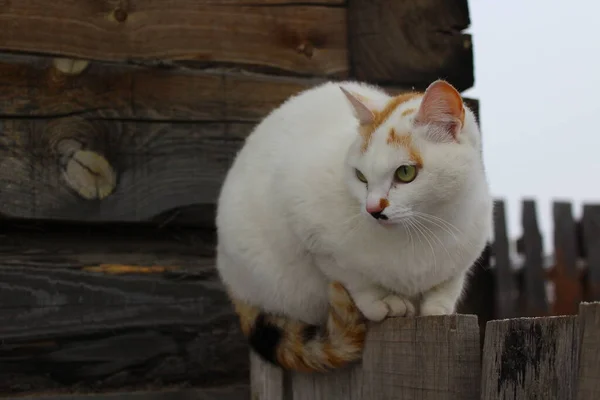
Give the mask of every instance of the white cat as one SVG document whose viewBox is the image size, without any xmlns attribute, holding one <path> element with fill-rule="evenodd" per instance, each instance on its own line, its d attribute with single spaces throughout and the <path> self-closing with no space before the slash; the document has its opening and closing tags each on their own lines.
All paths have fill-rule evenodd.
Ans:
<svg viewBox="0 0 600 400">
<path fill-rule="evenodd" d="M 240 317 L 242 329 L 254 349 L 265 358 L 281 367 L 299 370 L 324 370 L 360 358 L 366 328 L 361 315 L 375 322 L 389 316 L 422 315 L 452 314 L 464 288 L 466 274 L 485 248 L 492 226 L 492 202 L 482 160 L 480 133 L 473 113 L 464 104 L 457 90 L 441 79 L 431 84 L 424 93 L 413 93 L 392 97 L 375 86 L 354 82 L 331 82 L 308 89 L 276 108 L 256 127 L 238 154 L 224 182 L 219 200 L 216 222 L 218 231 L 217 268 Z"/>
</svg>

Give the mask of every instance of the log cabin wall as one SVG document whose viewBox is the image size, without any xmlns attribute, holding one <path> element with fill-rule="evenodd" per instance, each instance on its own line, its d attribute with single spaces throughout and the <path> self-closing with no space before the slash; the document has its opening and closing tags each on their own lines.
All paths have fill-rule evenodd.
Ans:
<svg viewBox="0 0 600 400">
<path fill-rule="evenodd" d="M 0 217 L 0 397 L 20 394 L 109 391 L 189 385 L 198 387 L 244 383 L 248 378 L 248 352 L 214 269 L 214 205 L 223 178 L 237 150 L 257 122 L 288 97 L 325 80 L 357 79 L 385 86 L 391 93 L 424 88 L 433 80 L 444 77 L 462 91 L 473 85 L 473 50 L 470 36 L 461 32 L 470 25 L 467 0 L 311 0 L 300 2 L 285 0 L 0 0 Z M 466 99 L 477 112 L 477 100 Z"/>
</svg>

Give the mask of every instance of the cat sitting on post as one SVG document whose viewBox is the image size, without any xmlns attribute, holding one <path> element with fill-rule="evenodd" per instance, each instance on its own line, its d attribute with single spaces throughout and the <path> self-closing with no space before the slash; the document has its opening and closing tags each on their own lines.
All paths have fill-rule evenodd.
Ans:
<svg viewBox="0 0 600 400">
<path fill-rule="evenodd" d="M 465 106 L 459 93 L 448 83 L 438 79 L 423 92 L 391 96 L 374 86 L 356 82 L 327 82 L 292 97 L 268 115 L 251 133 L 229 170 L 219 196 L 216 222 L 218 231 L 217 268 L 238 313 L 242 329 L 253 349 L 263 358 L 287 369 L 322 372 L 361 358 L 366 329 L 365 319 L 378 322 L 387 317 L 452 314 L 461 295 L 469 270 L 484 249 L 492 228 L 492 202 L 482 159 L 480 133 L 473 112 Z"/>
</svg>

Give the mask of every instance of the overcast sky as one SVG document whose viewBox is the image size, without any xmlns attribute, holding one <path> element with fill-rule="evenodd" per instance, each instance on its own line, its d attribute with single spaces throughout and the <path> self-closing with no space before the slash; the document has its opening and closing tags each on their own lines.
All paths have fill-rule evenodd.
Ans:
<svg viewBox="0 0 600 400">
<path fill-rule="evenodd" d="M 580 216 L 582 203 L 600 203 L 600 74 L 600 3 L 596 0 L 578 0 L 576 7 L 563 0 L 469 0 L 472 26 L 468 31 L 473 35 L 475 62 L 475 86 L 463 94 L 480 99 L 481 120 L 485 160 L 494 197 L 505 198 L 508 211 L 508 231 L 513 237 L 521 232 L 520 222 L 521 200 L 525 197 L 536 198 L 538 206 L 538 215 L 545 238 L 545 251 L 551 250 L 552 235 L 551 202 L 555 200 L 569 200 L 573 202 L 575 215 Z"/>
</svg>

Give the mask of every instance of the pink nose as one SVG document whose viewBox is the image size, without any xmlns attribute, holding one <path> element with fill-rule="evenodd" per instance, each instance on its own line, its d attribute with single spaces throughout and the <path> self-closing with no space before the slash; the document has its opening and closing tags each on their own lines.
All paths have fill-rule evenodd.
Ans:
<svg viewBox="0 0 600 400">
<path fill-rule="evenodd" d="M 378 204 L 367 204 L 366 209 L 368 213 L 375 213 L 383 211 L 383 208 Z"/>
<path fill-rule="evenodd" d="M 373 213 L 379 213 L 383 211 L 389 204 L 388 200 L 384 198 L 380 198 L 378 201 L 372 202 L 367 202 L 366 207 L 367 212 L 372 214 Z"/>
</svg>

